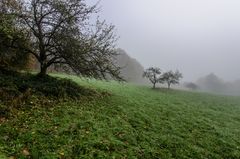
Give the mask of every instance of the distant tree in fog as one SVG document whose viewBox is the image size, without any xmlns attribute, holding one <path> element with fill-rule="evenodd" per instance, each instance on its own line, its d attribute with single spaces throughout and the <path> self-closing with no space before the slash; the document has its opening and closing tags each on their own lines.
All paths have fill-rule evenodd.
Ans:
<svg viewBox="0 0 240 159">
<path fill-rule="evenodd" d="M 193 90 L 197 90 L 199 88 L 198 85 L 192 82 L 187 82 L 189 83 L 185 83 L 184 86 L 189 89 Z"/>
<path fill-rule="evenodd" d="M 170 89 L 171 85 L 174 84 L 179 84 L 180 79 L 184 77 L 182 75 L 178 70 L 174 72 L 172 71 L 165 72 L 162 76 L 160 81 L 166 82 L 168 86 L 168 89 Z"/>
<path fill-rule="evenodd" d="M 162 73 L 160 68 L 156 67 L 149 67 L 151 68 L 146 69 L 143 74 L 143 77 L 148 78 L 153 85 L 153 88 L 156 88 L 156 85 L 157 83 L 161 83 L 161 75 L 160 77 L 161 73 Z"/>
<path fill-rule="evenodd" d="M 226 90 L 225 85 L 225 81 L 213 73 L 210 74 L 197 80 L 197 84 L 201 87 L 202 90 L 205 90 L 211 92 L 224 92 Z"/>
</svg>

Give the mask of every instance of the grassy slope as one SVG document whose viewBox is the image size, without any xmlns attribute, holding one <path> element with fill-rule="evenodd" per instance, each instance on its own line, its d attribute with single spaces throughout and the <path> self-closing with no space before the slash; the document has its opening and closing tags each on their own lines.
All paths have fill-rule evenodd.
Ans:
<svg viewBox="0 0 240 159">
<path fill-rule="evenodd" d="M 44 108 L 34 107 L 21 110 L 15 118 L 4 122 L 0 126 L 0 152 L 4 153 L 11 156 L 21 156 L 24 149 L 29 151 L 33 158 L 55 158 L 59 157 L 74 158 L 161 158 L 240 158 L 240 100 L 235 97 L 216 96 L 204 94 L 176 91 L 158 90 L 153 90 L 149 88 L 130 85 L 125 85 L 112 82 L 110 83 L 95 81 L 84 81 L 73 77 L 71 78 L 82 85 L 112 92 L 112 96 L 99 99 L 83 100 L 79 102 L 65 102 L 54 107 Z"/>
</svg>

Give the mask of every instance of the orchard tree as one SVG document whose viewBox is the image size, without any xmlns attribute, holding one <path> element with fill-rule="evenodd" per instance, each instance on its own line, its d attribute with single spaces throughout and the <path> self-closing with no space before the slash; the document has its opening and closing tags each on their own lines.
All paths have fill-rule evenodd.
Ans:
<svg viewBox="0 0 240 159">
<path fill-rule="evenodd" d="M 117 39 L 114 33 L 114 26 L 110 25 L 107 25 L 105 21 L 100 22 L 97 18 L 93 23 L 93 15 L 98 12 L 97 5 L 88 6 L 84 0 L 23 0 L 23 9 L 21 14 L 19 14 L 19 19 L 21 23 L 21 27 L 28 31 L 28 35 L 30 40 L 30 47 L 24 49 L 35 56 L 40 65 L 40 69 L 39 76 L 45 76 L 49 67 L 53 65 L 66 66 L 78 74 L 84 76 L 88 76 L 96 78 L 105 79 L 110 77 L 119 80 L 123 79 L 119 76 L 120 68 L 115 65 L 113 61 L 116 55 L 115 48 L 115 43 Z"/>
<path fill-rule="evenodd" d="M 143 74 L 143 77 L 148 78 L 153 85 L 154 90 L 156 87 L 156 86 L 157 83 L 161 83 L 161 79 L 160 77 L 161 73 L 161 69 L 157 67 L 151 67 L 147 69 L 146 69 Z"/>
<path fill-rule="evenodd" d="M 173 71 L 169 71 L 164 73 L 161 78 L 162 81 L 167 83 L 168 87 L 169 90 L 172 84 L 179 84 L 180 79 L 184 77 L 182 75 L 178 70 L 174 72 Z"/>
</svg>

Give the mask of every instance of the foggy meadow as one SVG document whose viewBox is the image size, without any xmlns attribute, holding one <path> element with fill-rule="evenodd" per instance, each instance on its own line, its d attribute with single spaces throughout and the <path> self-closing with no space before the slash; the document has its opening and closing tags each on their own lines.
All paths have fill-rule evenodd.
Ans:
<svg viewBox="0 0 240 159">
<path fill-rule="evenodd" d="M 187 0 L 123 0 L 119 1 L 103 0 L 0 0 L 0 159 L 7 159 L 90 159 L 94 158 L 101 159 L 206 159 L 240 159 L 240 72 L 239 68 L 240 50 L 240 0 L 203 0 L 199 1 Z"/>
</svg>

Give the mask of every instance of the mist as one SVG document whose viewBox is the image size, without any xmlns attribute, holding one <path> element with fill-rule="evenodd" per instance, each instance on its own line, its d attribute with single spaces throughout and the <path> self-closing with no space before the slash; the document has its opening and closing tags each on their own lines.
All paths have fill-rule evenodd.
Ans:
<svg viewBox="0 0 240 159">
<path fill-rule="evenodd" d="M 236 0 L 203 0 L 199 1 L 187 0 L 150 0 L 146 1 L 142 0 L 123 0 L 119 1 L 101 0 L 100 3 L 102 16 L 109 22 L 115 25 L 119 36 L 118 47 L 122 48 L 128 52 L 130 56 L 136 59 L 146 68 L 152 66 L 156 66 L 165 70 L 178 69 L 184 74 L 184 81 L 195 81 L 199 78 L 204 76 L 212 72 L 226 81 L 232 81 L 240 79 L 239 63 L 240 55 L 240 9 L 240 1 Z M 98 1 L 92 1 L 93 3 Z"/>
</svg>

